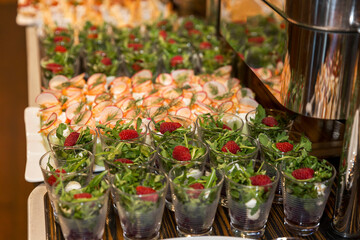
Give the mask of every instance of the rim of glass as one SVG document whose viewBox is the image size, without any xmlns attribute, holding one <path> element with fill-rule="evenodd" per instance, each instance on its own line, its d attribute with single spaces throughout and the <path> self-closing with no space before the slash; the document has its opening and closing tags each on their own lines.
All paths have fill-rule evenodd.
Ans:
<svg viewBox="0 0 360 240">
<path fill-rule="evenodd" d="M 259 160 L 257 159 L 247 159 L 250 161 L 256 162 L 263 163 L 269 166 L 274 169 L 276 173 L 274 181 L 266 185 L 260 186 L 246 185 L 238 183 L 234 181 L 227 176 L 228 171 L 226 171 L 226 174 L 224 174 L 227 181 L 228 181 L 235 185 L 248 188 L 271 187 L 275 186 L 278 184 L 280 177 L 280 173 L 278 169 L 272 164 L 268 162 Z M 239 160 L 228 164 L 225 168 L 227 169 L 230 165 L 234 165 L 237 163 L 245 163 L 249 161 L 245 160 Z"/>
<path fill-rule="evenodd" d="M 198 158 L 192 159 L 188 161 L 179 161 L 172 158 L 168 158 L 161 155 L 159 149 L 160 151 L 160 146 L 163 146 L 163 144 L 167 145 L 167 142 L 165 141 L 162 142 L 157 146 L 156 151 L 160 158 L 165 159 L 168 161 L 170 161 L 176 163 L 192 162 L 196 161 L 206 155 L 209 154 L 209 149 L 207 145 L 208 144 L 206 144 L 200 140 L 195 138 L 188 138 L 188 141 L 194 141 L 198 142 L 203 145 L 203 146 L 205 149 L 205 153 L 201 156 Z M 173 137 L 170 139 L 181 139 L 183 138 L 177 137 Z M 183 146 L 185 145 L 180 145 Z M 192 140 L 189 140 L 190 139 Z"/>
<path fill-rule="evenodd" d="M 42 161 L 47 157 L 54 157 L 52 158 L 57 159 L 55 156 L 54 152 L 51 150 L 49 150 L 40 157 L 39 164 L 40 168 L 43 172 L 52 174 L 54 172 L 43 168 L 42 165 Z M 71 146 L 67 147 L 64 147 L 64 149 L 77 149 L 79 150 L 88 152 L 91 164 L 88 165 L 85 169 L 91 167 L 90 171 L 91 170 L 92 171 L 93 166 L 95 163 L 95 158 L 93 153 L 83 148 Z M 73 174 L 82 173 L 80 172 L 69 172 L 65 173 L 60 173 L 63 174 Z M 66 159 L 61 159 L 58 161 L 66 161 Z M 84 169 L 84 168 L 82 169 L 83 171 Z M 47 167 L 47 164 L 46 165 Z"/>
<path fill-rule="evenodd" d="M 196 124 L 192 119 L 180 116 L 174 115 L 168 115 L 162 119 L 158 121 L 156 121 L 156 123 L 161 121 L 165 119 L 166 118 L 177 118 L 185 121 L 189 121 L 190 122 L 189 126 L 193 125 L 193 129 L 190 132 L 190 134 L 195 132 L 196 128 Z M 163 136 L 164 135 L 157 131 L 155 131 L 150 127 L 151 124 L 155 124 L 154 123 L 153 121 L 149 121 L 148 125 L 147 123 L 147 128 L 150 133 L 153 134 L 161 136 Z"/>
<path fill-rule="evenodd" d="M 161 170 L 153 167 L 149 167 L 142 165 L 132 165 L 126 167 L 129 169 L 141 168 L 147 170 L 147 172 L 150 171 L 150 173 L 154 173 L 155 175 L 160 175 L 164 176 L 165 182 L 162 188 L 158 190 L 155 190 L 156 192 L 145 194 L 131 194 L 124 192 L 116 187 L 114 181 L 115 176 L 113 176 L 119 172 L 112 174 L 110 172 L 110 181 L 109 181 L 112 188 L 122 194 L 129 196 L 140 198 L 143 196 L 147 196 L 158 195 L 162 192 L 165 192 L 169 184 L 168 176 Z M 157 174 L 155 174 L 155 172 L 159 173 Z"/>
<path fill-rule="evenodd" d="M 255 153 L 260 151 L 260 144 L 258 140 L 254 138 L 249 135 L 244 133 L 241 133 L 237 135 L 239 136 L 240 135 L 248 138 L 252 141 L 256 143 L 256 147 L 254 151 L 245 155 L 227 154 L 214 151 L 209 145 L 208 147 L 210 152 L 215 153 L 213 154 L 225 156 L 230 158 L 247 157 L 248 157 L 254 154 Z M 216 137 L 215 135 L 213 138 Z"/>
<path fill-rule="evenodd" d="M 287 176 L 283 170 L 284 165 L 287 161 L 291 161 L 289 160 L 283 160 L 281 163 L 280 168 L 279 172 L 280 171 L 282 177 L 286 178 L 286 179 L 296 183 L 308 184 L 321 183 L 325 183 L 333 181 L 333 180 L 335 177 L 337 172 L 335 168 L 330 162 L 325 159 L 321 159 L 317 158 L 317 160 L 318 162 L 324 160 L 325 160 L 327 165 L 331 166 L 333 175 L 330 178 L 320 182 L 316 182 L 308 180 L 298 180 L 294 178 Z"/>
<path fill-rule="evenodd" d="M 97 128 L 94 128 L 90 126 L 82 124 L 67 124 L 66 123 L 67 127 L 74 126 L 78 126 L 82 128 L 83 127 L 87 127 L 91 130 L 93 130 L 94 134 L 90 134 L 94 136 L 90 142 L 81 144 L 74 145 L 74 146 L 81 147 L 86 145 L 92 142 L 93 143 L 95 144 L 97 140 L 98 130 Z M 50 139 L 53 134 L 54 136 L 54 131 L 56 134 L 56 130 L 59 128 L 57 127 L 56 127 L 49 132 L 47 136 L 47 140 L 49 144 L 51 149 L 52 149 L 52 146 L 54 146 L 67 147 L 65 146 L 53 143 Z"/>
<path fill-rule="evenodd" d="M 242 130 L 243 126 L 244 128 L 244 123 L 243 119 L 239 116 L 235 114 L 231 113 L 214 113 L 210 115 L 213 115 L 211 116 L 226 115 L 230 115 L 230 116 L 238 118 L 241 122 L 241 126 L 237 129 L 232 131 L 237 131 Z M 197 127 L 203 129 L 207 129 L 202 127 L 201 126 L 199 123 L 201 118 L 202 120 L 203 118 L 202 116 L 205 114 L 201 114 L 199 115 L 198 115 L 195 122 L 196 122 Z"/>
<path fill-rule="evenodd" d="M 191 190 L 195 192 L 199 192 L 207 190 L 215 189 L 215 188 L 219 187 L 219 185 L 223 183 L 225 178 L 225 175 L 223 171 L 217 168 L 213 168 L 220 174 L 221 174 L 221 179 L 215 186 L 208 188 L 200 189 L 196 189 L 187 187 L 183 187 L 180 185 L 173 182 L 172 175 L 173 170 L 177 169 L 175 168 L 180 168 L 185 166 L 183 165 L 176 165 L 172 167 L 173 168 L 169 171 L 169 175 L 168 178 L 170 183 L 178 187 L 180 187 L 186 190 Z M 208 164 L 204 164 L 205 167 L 210 165 L 208 165 Z M 198 163 L 201 164 L 201 162 Z M 204 176 L 203 174 L 202 176 Z"/>
<path fill-rule="evenodd" d="M 250 120 L 250 116 L 253 115 L 255 116 L 256 112 L 256 109 L 249 111 L 245 116 L 245 120 L 248 125 L 253 126 L 255 125 Z M 288 114 L 284 111 L 276 109 L 267 109 L 266 107 L 265 111 L 276 112 L 277 112 L 281 114 L 285 114 L 287 116 Z M 293 120 L 289 120 L 289 124 L 286 125 L 285 128 L 288 128 L 292 126 L 293 122 Z M 272 127 L 268 127 L 265 129 L 272 129 Z"/>
<path fill-rule="evenodd" d="M 145 129 L 145 131 L 140 133 L 138 137 L 137 138 L 129 139 L 130 140 L 135 140 L 143 138 L 147 136 L 148 130 L 148 124 L 145 124 L 143 121 L 141 124 L 142 129 Z M 114 139 L 105 135 L 101 133 L 100 129 L 97 126 L 96 129 L 100 137 L 107 140 L 108 139 L 116 141 L 125 141 L 127 140 L 115 139 Z M 136 123 L 136 119 L 126 118 L 117 118 L 119 119 L 115 119 L 108 121 L 102 125 L 106 125 L 112 122 L 116 122 L 115 123 L 120 120 L 125 120 L 134 121 L 135 125 Z"/>
<path fill-rule="evenodd" d="M 132 141 L 126 140 L 119 140 L 118 143 L 122 142 L 123 143 L 129 143 L 133 144 L 142 145 L 149 147 L 152 151 L 151 151 L 152 153 L 149 158 L 149 161 L 144 162 L 143 164 L 145 164 L 155 160 L 157 152 L 155 148 L 152 146 L 148 144 L 143 142 L 139 142 L 131 140 Z M 103 160 L 111 165 L 118 166 L 116 165 L 115 165 L 114 161 L 112 161 L 107 159 Z M 138 165 L 136 164 L 126 164 L 129 166 Z M 111 146 L 106 146 L 104 150 L 105 151 L 107 151 L 105 150 Z"/>
</svg>

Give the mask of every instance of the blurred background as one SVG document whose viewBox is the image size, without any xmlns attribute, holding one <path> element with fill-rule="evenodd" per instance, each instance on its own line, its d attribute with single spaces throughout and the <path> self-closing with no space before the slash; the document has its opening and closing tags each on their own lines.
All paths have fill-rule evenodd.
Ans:
<svg viewBox="0 0 360 240">
<path fill-rule="evenodd" d="M 0 126 L 1 131 L 0 138 L 1 159 L 0 176 L 0 239 L 5 239 L 22 240 L 27 238 L 27 199 L 34 186 L 32 184 L 25 182 L 24 176 L 26 159 L 25 132 L 24 121 L 24 110 L 27 105 L 27 79 L 26 56 L 25 28 L 17 25 L 15 21 L 17 8 L 17 1 L 13 0 L 0 0 L 0 80 L 1 84 L 0 91 L 0 103 L 1 115 Z"/>
</svg>

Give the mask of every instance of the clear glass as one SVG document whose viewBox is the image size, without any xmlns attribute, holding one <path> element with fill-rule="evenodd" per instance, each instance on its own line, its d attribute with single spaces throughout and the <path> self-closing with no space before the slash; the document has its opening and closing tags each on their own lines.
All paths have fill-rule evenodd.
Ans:
<svg viewBox="0 0 360 240">
<path fill-rule="evenodd" d="M 293 151 L 287 152 L 281 152 L 280 150 L 266 147 L 262 145 L 259 140 L 259 142 L 261 150 L 261 160 L 269 162 L 278 168 L 280 168 L 280 165 L 283 160 L 287 158 L 287 156 L 298 156 L 302 153 Z M 280 130 L 272 132 L 275 134 L 285 131 L 289 137 L 288 139 L 294 143 L 294 145 L 300 142 L 301 138 L 304 135 L 300 133 L 295 131 Z M 278 204 L 282 204 L 283 202 L 282 190 L 281 183 L 281 179 L 280 177 L 279 183 L 277 189 L 275 193 L 274 203 Z"/>
<path fill-rule="evenodd" d="M 69 124 L 68 126 L 67 124 L 67 129 L 63 131 L 63 134 L 65 138 L 69 135 L 70 135 L 71 131 L 79 132 L 80 134 L 85 131 L 90 130 L 90 134 L 92 135 L 91 141 L 88 142 L 83 144 L 77 144 L 72 147 L 76 147 L 83 148 L 94 153 L 95 153 L 96 149 L 97 137 L 97 130 L 89 126 L 85 125 L 73 125 Z M 61 155 L 63 151 L 64 145 L 64 143 L 58 138 L 57 133 L 57 129 L 59 128 L 56 128 L 49 132 L 47 136 L 48 143 L 50 147 L 51 150 L 57 155 Z"/>
<path fill-rule="evenodd" d="M 104 231 L 105 223 L 107 212 L 110 188 L 110 186 L 103 195 L 92 200 L 90 199 L 79 200 L 72 202 L 66 201 L 60 197 L 61 191 L 69 191 L 74 188 L 79 189 L 85 188 L 88 184 L 90 179 L 88 174 L 72 174 L 74 175 L 63 176 L 51 189 L 52 198 L 54 199 L 54 204 L 56 208 L 61 229 L 65 239 L 68 240 L 81 240 L 85 239 L 90 240 L 97 240 L 102 239 Z"/>
<path fill-rule="evenodd" d="M 219 149 L 213 149 L 211 144 L 208 144 L 209 148 L 210 164 L 215 167 L 220 169 L 224 169 L 227 165 L 231 163 L 239 160 L 256 159 L 258 155 L 260 148 L 257 140 L 245 134 L 236 134 L 235 136 L 236 138 L 240 136 L 242 137 L 243 141 L 247 141 L 248 140 L 254 148 L 255 149 L 251 152 L 244 154 L 237 154 L 225 153 L 221 151 L 222 146 L 219 146 Z M 220 199 L 221 197 L 220 203 L 222 206 L 227 208 L 226 185 L 225 183 L 222 188 L 221 195 Z M 212 142 L 218 137 L 216 136 L 215 136 L 208 141 Z M 231 139 L 229 140 L 233 140 L 235 139 Z"/>
<path fill-rule="evenodd" d="M 320 221 L 327 202 L 336 173 L 335 168 L 328 162 L 325 163 L 332 167 L 333 174 L 331 178 L 322 182 L 313 182 L 305 180 L 297 180 L 286 175 L 284 171 L 290 162 L 286 160 L 281 165 L 282 184 L 284 213 L 285 214 L 284 223 L 287 230 L 297 235 L 304 236 L 308 236 L 316 232 L 320 225 Z M 301 189 L 314 189 L 317 194 L 311 196 L 314 198 L 302 198 L 296 195 L 292 189 L 294 188 Z"/>
<path fill-rule="evenodd" d="M 51 151 L 46 152 L 40 159 L 39 163 L 43 176 L 44 180 L 48 193 L 51 193 L 51 188 L 56 182 L 59 178 L 77 173 L 82 173 L 87 174 L 90 178 L 93 172 L 94 162 L 94 155 L 90 152 L 84 149 L 79 148 L 75 147 L 65 147 L 64 149 L 68 156 L 73 158 L 64 158 L 60 159 Z M 49 199 L 54 211 L 55 220 L 58 222 L 58 218 L 57 216 L 56 209 L 53 202 L 53 198 L 51 194 L 49 194 Z"/>
<path fill-rule="evenodd" d="M 156 122 L 158 122 L 163 120 L 166 122 L 176 122 L 181 124 L 184 128 L 188 129 L 188 131 L 186 134 L 187 137 L 191 138 L 195 136 L 196 125 L 195 125 L 194 121 L 189 118 L 178 116 L 169 115 L 164 118 Z M 155 125 L 153 121 L 150 121 L 148 125 L 149 132 L 151 137 L 152 145 L 156 147 L 168 137 L 174 137 L 174 134 L 164 135 L 159 131 L 160 130 L 155 129 Z M 175 135 L 176 138 L 180 135 Z"/>
<path fill-rule="evenodd" d="M 238 116 L 234 114 L 227 113 L 223 113 L 221 114 L 211 114 L 211 115 L 215 121 L 220 120 L 226 125 L 232 129 L 233 130 L 241 132 L 243 128 L 244 124 L 243 120 Z M 214 135 L 221 134 L 221 132 L 216 132 L 215 133 L 213 129 L 206 128 L 204 123 L 205 115 L 199 115 L 196 120 L 196 123 L 198 131 L 199 138 L 203 140 L 204 141 L 214 136 Z"/>
<path fill-rule="evenodd" d="M 278 184 L 280 175 L 277 168 L 266 162 L 252 159 L 247 160 L 243 160 L 231 163 L 226 167 L 225 174 L 227 189 L 228 206 L 230 219 L 231 230 L 234 236 L 250 238 L 261 238 L 265 231 L 266 224 L 273 200 L 277 184 Z M 253 167 L 255 172 L 261 167 L 262 170 L 266 170 L 266 174 L 272 179 L 272 183 L 262 186 L 243 185 L 233 181 L 227 175 L 236 167 L 246 167 L 250 161 L 253 161 Z"/>
<path fill-rule="evenodd" d="M 193 159 L 190 160 L 192 161 L 178 161 L 172 158 L 167 158 L 161 155 L 161 149 L 164 148 L 166 149 L 170 147 L 168 147 L 168 142 L 164 142 L 159 145 L 158 144 L 157 153 L 157 157 L 159 168 L 167 174 L 168 174 L 171 169 L 176 165 L 181 164 L 181 165 L 186 164 L 190 162 L 200 162 L 204 164 L 205 164 L 208 158 L 208 153 L 209 151 L 207 146 L 201 141 L 197 139 L 189 138 L 188 140 L 188 144 L 196 146 L 205 149 L 205 153 L 197 158 Z M 171 200 L 171 193 L 169 189 L 166 196 L 166 205 L 169 210 L 174 211 L 174 207 Z M 173 139 L 177 139 L 176 141 L 180 142 L 184 139 L 178 138 L 171 138 Z"/>
<path fill-rule="evenodd" d="M 113 129 L 118 121 L 120 125 L 124 124 L 128 124 L 131 123 L 130 126 L 134 128 L 136 130 L 138 126 L 137 127 L 137 123 L 136 119 L 122 118 L 118 119 L 112 120 L 104 124 L 107 128 Z M 103 150 L 104 149 L 108 146 L 112 146 L 115 142 L 120 141 L 121 141 L 120 138 L 110 137 L 105 135 L 103 129 L 98 128 L 99 132 L 100 139 L 102 146 Z M 141 133 L 140 133 L 138 138 L 131 139 L 131 141 L 144 142 L 146 142 L 147 137 L 147 133 L 148 133 L 146 124 L 143 121 L 139 127 L 140 130 L 141 128 Z"/>
<path fill-rule="evenodd" d="M 115 184 L 118 180 L 112 175 L 110 176 L 112 191 L 115 196 L 115 201 L 120 221 L 123 231 L 123 235 L 125 239 L 139 240 L 158 239 L 159 237 L 159 232 L 162 220 L 163 213 L 165 205 L 165 197 L 168 186 L 167 178 L 165 174 L 157 169 L 144 166 L 132 166 L 128 168 L 140 168 L 149 173 L 153 173 L 164 176 L 163 184 L 163 188 L 153 193 L 139 195 L 126 193 L 117 188 Z"/>
<path fill-rule="evenodd" d="M 256 109 L 247 113 L 245 117 L 247 129 L 248 134 L 254 138 L 256 139 L 260 133 L 265 133 L 269 135 L 270 137 L 274 135 L 274 132 L 281 130 L 290 130 L 293 124 L 293 121 L 291 116 L 285 112 L 280 110 L 272 109 L 265 109 L 267 117 L 268 116 L 277 117 L 281 119 L 284 123 L 282 126 L 274 127 L 266 127 L 268 126 L 261 127 L 254 125 L 253 121 L 251 120 L 255 118 L 256 110 Z"/>
<path fill-rule="evenodd" d="M 169 177 L 172 195 L 172 201 L 174 205 L 175 213 L 175 218 L 179 235 L 188 237 L 191 236 L 198 236 L 211 235 L 212 231 L 212 226 L 215 216 L 224 179 L 224 175 L 222 171 L 218 169 L 214 169 L 217 178 L 215 187 L 206 187 L 203 189 L 186 188 L 172 181 L 177 177 L 181 176 L 185 173 L 197 179 L 203 176 L 210 176 L 212 172 L 209 166 L 201 163 L 193 162 L 185 165 L 178 165 L 170 170 Z"/>
</svg>

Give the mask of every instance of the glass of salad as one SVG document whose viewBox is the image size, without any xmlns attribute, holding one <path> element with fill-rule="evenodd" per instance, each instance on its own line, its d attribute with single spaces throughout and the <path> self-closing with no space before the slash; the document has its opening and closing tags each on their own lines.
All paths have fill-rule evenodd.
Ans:
<svg viewBox="0 0 360 240">
<path fill-rule="evenodd" d="M 200 162 L 204 164 L 207 160 L 208 156 L 208 149 L 206 145 L 202 141 L 192 138 L 188 138 L 185 133 L 182 138 L 178 137 L 170 138 L 160 144 L 157 149 L 157 159 L 159 163 L 159 168 L 163 171 L 168 174 L 171 169 L 176 165 L 181 164 L 186 164 L 190 162 Z M 171 193 L 169 190 L 166 197 L 166 205 L 171 211 L 175 211 L 171 201 Z"/>
<path fill-rule="evenodd" d="M 231 230 L 234 236 L 239 236 L 247 238 L 260 238 L 264 235 L 267 220 L 271 207 L 277 185 L 279 181 L 280 175 L 276 167 L 266 162 L 252 159 L 233 162 L 225 167 L 225 176 L 227 188 L 228 207 L 229 211 Z"/>
<path fill-rule="evenodd" d="M 121 118 L 123 119 L 118 119 L 110 121 L 104 124 L 97 124 L 97 128 L 99 131 L 100 138 L 102 145 L 103 149 L 109 146 L 113 146 L 116 142 L 121 141 L 126 141 L 128 140 L 140 142 L 145 142 L 147 135 L 147 125 L 143 122 L 141 118 L 133 119 L 125 118 Z"/>
<path fill-rule="evenodd" d="M 304 157 L 287 159 L 282 162 L 281 167 L 283 195 L 284 215 L 285 213 L 284 223 L 287 230 L 301 236 L 307 236 L 315 233 L 318 229 L 320 224 L 320 220 L 324 210 L 336 174 L 336 170 L 330 163 L 325 160 L 317 159 L 316 157 L 308 155 Z"/>
<path fill-rule="evenodd" d="M 146 166 L 134 166 L 124 167 L 116 173 L 110 175 L 112 191 L 115 196 L 114 200 L 116 204 L 120 221 L 123 231 L 123 235 L 125 239 L 155 239 L 159 238 L 159 232 L 161 224 L 165 203 L 165 197 L 168 186 L 167 178 L 165 174 L 157 169 Z"/>
<path fill-rule="evenodd" d="M 157 122 L 153 121 L 149 121 L 148 127 L 152 139 L 153 145 L 157 147 L 161 142 L 165 141 L 169 138 L 178 137 L 183 137 L 185 133 L 185 135 L 190 138 L 194 137 L 196 127 L 195 123 L 191 119 L 179 116 L 168 115 L 163 119 Z"/>
<path fill-rule="evenodd" d="M 312 149 L 312 144 L 310 140 L 302 134 L 298 132 L 293 131 L 280 130 L 276 132 L 272 132 L 272 139 L 269 135 L 262 133 L 259 134 L 258 139 L 260 145 L 261 151 L 261 159 L 270 163 L 277 167 L 280 167 L 280 165 L 283 160 L 288 158 L 299 157 L 303 155 L 307 155 Z M 282 198 L 281 178 L 274 199 L 274 203 L 282 204 L 283 196 Z"/>
<path fill-rule="evenodd" d="M 57 181 L 61 177 L 69 175 L 76 173 L 82 173 L 86 174 L 90 177 L 92 175 L 94 163 L 94 157 L 92 153 L 84 149 L 73 147 L 66 147 L 65 152 L 69 154 L 60 159 L 51 151 L 46 152 L 40 159 L 39 163 L 47 190 L 50 193 L 52 187 Z M 54 210 L 55 221 L 58 221 L 56 209 L 53 203 L 53 197 L 49 193 L 49 198 Z"/>
<path fill-rule="evenodd" d="M 97 133 L 96 129 L 86 125 L 74 125 L 62 123 L 57 127 L 58 128 L 51 130 L 47 136 L 48 143 L 51 149 L 57 156 L 61 156 L 64 152 L 64 147 L 68 147 L 71 146 L 83 148 L 94 153 L 96 148 L 97 138 Z"/>
<path fill-rule="evenodd" d="M 238 116 L 233 114 L 227 113 L 213 114 L 215 113 L 208 113 L 199 115 L 196 121 L 199 137 L 204 141 L 208 140 L 213 137 L 217 135 L 222 135 L 230 131 L 237 131 L 238 133 L 242 131 L 244 124 L 242 119 Z"/>
<path fill-rule="evenodd" d="M 251 111 L 247 113 L 245 117 L 246 121 L 247 129 L 248 132 L 252 137 L 257 138 L 260 133 L 267 133 L 271 137 L 274 132 L 281 130 L 290 130 L 293 124 L 293 120 L 291 116 L 285 112 L 279 110 L 273 109 L 264 109 L 260 104 L 256 109 Z"/>
<path fill-rule="evenodd" d="M 104 152 L 97 154 L 104 160 L 104 164 L 107 169 L 113 174 L 117 172 L 119 168 L 126 166 L 136 165 L 140 165 L 153 166 L 155 162 L 156 156 L 156 151 L 152 146 L 147 144 L 134 141 L 119 141 L 111 146 L 106 147 Z"/>
<path fill-rule="evenodd" d="M 86 174 L 81 174 L 69 175 L 58 180 L 51 190 L 53 197 L 63 235 L 66 240 L 84 239 L 95 240 L 102 239 L 104 231 L 110 187 L 109 183 L 105 178 L 107 172 L 105 171 L 94 177 L 89 181 Z"/>
<path fill-rule="evenodd" d="M 192 162 L 182 165 L 178 165 L 171 169 L 169 173 L 169 178 L 172 195 L 172 200 L 175 210 L 175 218 L 177 226 L 177 230 L 180 236 L 200 236 L 211 235 L 212 231 L 212 226 L 215 216 L 224 179 L 223 171 L 198 162 Z"/>
</svg>

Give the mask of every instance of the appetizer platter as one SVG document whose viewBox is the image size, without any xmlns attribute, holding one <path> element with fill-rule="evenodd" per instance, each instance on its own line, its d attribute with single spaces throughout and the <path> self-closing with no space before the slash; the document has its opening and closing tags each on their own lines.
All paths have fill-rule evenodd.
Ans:
<svg viewBox="0 0 360 240">
<path fill-rule="evenodd" d="M 125 238 L 137 238 L 144 234 L 156 238 L 160 236 L 162 220 L 174 217 L 169 211 L 175 211 L 175 221 L 178 236 L 211 234 L 220 210 L 227 223 L 226 235 L 245 236 L 250 237 L 268 235 L 265 230 L 272 205 L 281 202 L 293 188 L 288 189 L 278 183 L 286 181 L 278 169 L 283 161 L 295 159 L 299 168 L 311 168 L 306 159 L 310 158 L 311 142 L 303 135 L 298 142 L 291 134 L 292 120 L 286 113 L 273 112 L 257 104 L 253 91 L 241 85 L 241 80 L 235 77 L 233 69 L 239 57 L 251 63 L 253 70 L 264 79 L 269 79 L 281 71 L 282 45 L 269 45 L 283 34 L 282 27 L 269 16 L 265 18 L 256 16 L 239 25 L 244 29 L 243 48 L 229 41 L 233 48 L 226 47 L 227 43 L 215 35 L 215 28 L 194 17 L 155 17 L 150 21 L 132 21 L 135 25 L 129 26 L 107 20 L 97 21 L 94 16 L 91 22 L 81 18 L 76 4 L 71 17 L 80 24 L 61 24 L 47 19 L 40 31 L 42 83 L 42 91 L 36 98 L 37 108 L 27 108 L 25 115 L 28 155 L 25 177 L 28 181 L 38 182 L 44 180 L 47 190 L 46 206 L 49 220 L 60 224 L 61 232 L 68 240 L 86 236 L 102 237 L 105 224 L 118 213 L 116 233 L 121 232 Z M 335 172 L 328 173 L 321 181 L 327 181 L 327 191 L 321 199 L 325 205 Z M 224 25 L 224 36 L 230 35 L 230 39 L 237 38 L 231 25 Z M 270 33 L 262 33 L 255 25 L 270 26 Z M 313 235 L 318 229 L 322 210 L 317 213 Z M 318 186 L 317 178 L 308 181 L 314 186 Z M 132 1 L 132 3 L 152 3 L 156 1 Z M 257 58 L 260 50 L 266 58 Z M 219 204 L 229 208 L 229 214 L 222 208 Z M 193 227 L 199 225 L 205 222 L 207 227 Z M 97 209 L 91 209 L 92 204 L 96 204 Z M 254 231 L 249 231 L 249 226 L 255 227 Z M 80 154 L 72 154 L 75 148 Z M 282 212 L 278 205 L 276 209 Z"/>
</svg>

